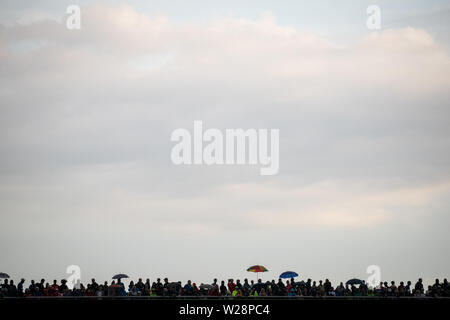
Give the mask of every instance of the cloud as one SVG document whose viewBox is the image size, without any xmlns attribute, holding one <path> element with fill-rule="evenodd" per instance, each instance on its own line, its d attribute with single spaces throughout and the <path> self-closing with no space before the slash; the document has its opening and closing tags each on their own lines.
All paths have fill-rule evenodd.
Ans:
<svg viewBox="0 0 450 320">
<path fill-rule="evenodd" d="M 337 261 L 347 261 L 354 269 L 354 252 L 358 252 L 361 263 L 376 263 L 387 269 L 400 255 L 408 266 L 435 261 L 446 271 L 450 263 L 439 251 L 449 238 L 442 228 L 448 220 L 450 168 L 449 89 L 450 73 L 449 54 L 425 28 L 388 29 L 367 35 L 346 46 L 314 33 L 279 24 L 270 12 L 255 20 L 221 17 L 202 22 L 178 22 L 163 14 L 149 16 L 127 6 L 92 5 L 82 8 L 81 31 L 66 30 L 64 19 L 26 19 L 0 28 L 0 206 L 2 222 L 0 249 L 9 259 L 10 266 L 24 266 L 32 250 L 43 250 L 39 266 L 51 272 L 55 259 L 62 263 L 105 261 L 96 271 L 104 272 L 117 263 L 117 250 L 127 262 L 138 255 L 156 270 L 171 271 L 164 259 L 153 259 L 153 255 L 169 256 L 175 267 L 183 257 L 189 271 L 203 272 L 196 262 L 204 254 L 222 256 L 224 269 L 232 261 L 262 260 L 269 256 L 278 261 L 288 261 L 317 271 L 316 259 L 303 260 L 304 256 L 316 256 L 326 267 Z M 192 130 L 193 120 L 202 120 L 205 128 L 280 128 L 280 172 L 271 178 L 259 176 L 259 166 L 175 166 L 170 162 L 171 132 L 179 127 Z M 417 247 L 427 256 L 417 263 Z"/>
<path fill-rule="evenodd" d="M 399 179 L 394 171 L 408 170 L 405 175 L 430 169 L 431 162 L 441 157 L 448 158 L 448 130 L 442 121 L 449 110 L 440 108 L 440 101 L 448 99 L 450 60 L 447 52 L 424 30 L 409 28 L 372 33 L 350 46 L 343 47 L 312 33 L 278 25 L 274 16 L 269 13 L 256 20 L 221 18 L 202 23 L 173 23 L 165 14 L 151 17 L 137 12 L 128 5 L 111 6 L 95 5 L 82 8 L 82 30 L 68 31 L 63 21 L 45 20 L 1 28 L 2 100 L 2 170 L 5 175 L 29 171 L 31 176 L 45 168 L 51 176 L 55 166 L 70 182 L 73 173 L 95 177 L 99 165 L 113 166 L 117 181 L 132 181 L 121 186 L 134 192 L 141 189 L 151 193 L 171 194 L 165 201 L 170 202 L 172 191 L 189 183 L 178 182 L 187 177 L 206 179 L 207 171 L 174 171 L 170 161 L 170 132 L 178 127 L 189 127 L 194 119 L 204 119 L 206 126 L 223 128 L 246 127 L 281 127 L 281 181 L 294 178 L 306 187 L 327 180 L 340 184 L 344 175 L 369 181 L 383 175 L 388 179 Z M 311 216 L 322 209 L 324 219 L 314 218 L 311 223 L 325 223 L 345 214 L 342 209 L 335 211 L 315 204 L 309 211 Z M 144 173 L 152 177 L 158 176 L 155 170 L 163 171 L 168 183 L 158 189 L 134 178 Z M 214 171 L 216 181 L 208 181 L 218 188 L 230 183 L 227 169 Z M 245 175 L 235 173 L 236 183 L 256 183 L 251 171 L 244 169 Z M 379 222 L 389 215 L 382 201 L 372 215 Z M 435 168 L 436 176 L 449 167 L 443 162 Z M 340 219 L 341 225 L 352 224 L 354 213 L 347 219 Z M 135 164 L 133 171 L 121 169 L 128 164 Z M 432 110 L 440 110 L 442 117 L 435 118 Z M 381 159 L 385 162 L 382 167 L 372 163 Z M 204 186 L 190 192 L 205 192 Z M 151 201 L 143 201 L 142 206 L 152 206 Z M 410 157 L 410 153 L 420 153 L 424 156 Z M 288 200 L 276 199 L 276 205 Z M 400 163 L 408 157 L 407 165 Z M 366 170 L 376 171 L 372 176 Z M 297 215 L 289 208 L 290 215 Z"/>
<path fill-rule="evenodd" d="M 30 216 L 44 224 L 85 226 L 92 217 L 101 222 L 100 230 L 117 228 L 117 222 L 128 232 L 143 231 L 149 224 L 183 235 L 201 234 L 209 236 L 229 230 L 293 229 L 302 227 L 347 229 L 359 227 L 374 230 L 388 226 L 398 220 L 420 224 L 427 216 L 419 213 L 449 193 L 449 130 L 447 125 L 450 78 L 449 55 L 426 30 L 407 28 L 370 33 L 351 45 L 343 46 L 313 33 L 279 25 L 270 12 L 257 20 L 220 18 L 201 23 L 174 23 L 164 14 L 151 17 L 138 13 L 130 5 L 82 7 L 82 27 L 80 31 L 67 31 L 64 21 L 42 20 L 0 28 L 1 92 L 0 164 L 3 217 L 10 225 L 32 230 L 37 222 L 25 222 Z M 203 120 L 206 127 L 227 128 L 280 128 L 280 174 L 270 180 L 260 178 L 255 167 L 175 167 L 170 161 L 170 133 L 181 126 L 190 130 L 195 119 Z M 415 214 L 404 216 L 409 209 Z"/>
<path fill-rule="evenodd" d="M 251 189 L 250 193 L 254 196 L 254 200 L 259 197 L 277 199 L 276 203 L 284 204 L 278 208 L 274 207 L 269 209 L 259 208 L 249 214 L 255 224 L 271 228 L 280 227 L 296 229 L 295 228 L 308 226 L 312 227 L 351 228 L 368 228 L 380 225 L 395 224 L 399 221 L 405 222 L 403 218 L 396 215 L 396 209 L 400 207 L 411 211 L 417 208 L 428 208 L 438 197 L 447 195 L 450 191 L 450 183 L 446 182 L 415 188 L 402 188 L 390 190 L 381 190 L 368 187 L 363 183 L 358 183 L 346 181 L 326 181 L 302 188 L 286 189 L 275 187 L 262 190 L 256 186 L 238 186 L 242 194 L 243 189 Z"/>
</svg>

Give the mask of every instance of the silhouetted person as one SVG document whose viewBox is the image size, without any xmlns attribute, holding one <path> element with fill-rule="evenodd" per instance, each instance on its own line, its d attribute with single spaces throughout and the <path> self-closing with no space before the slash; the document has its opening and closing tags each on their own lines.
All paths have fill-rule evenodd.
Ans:
<svg viewBox="0 0 450 320">
<path fill-rule="evenodd" d="M 24 295 L 24 287 L 25 279 L 22 278 L 20 282 L 19 282 L 17 287 L 18 291 L 18 295 L 19 297 L 23 297 Z"/>
<path fill-rule="evenodd" d="M 421 293 L 425 292 L 424 291 L 423 283 L 422 282 L 422 278 L 419 278 L 417 283 L 415 285 L 415 289 L 416 293 L 418 291 Z"/>
</svg>

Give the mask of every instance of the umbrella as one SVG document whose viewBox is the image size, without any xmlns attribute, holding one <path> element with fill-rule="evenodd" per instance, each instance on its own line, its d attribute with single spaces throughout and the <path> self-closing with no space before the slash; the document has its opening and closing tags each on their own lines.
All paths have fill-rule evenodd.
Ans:
<svg viewBox="0 0 450 320">
<path fill-rule="evenodd" d="M 249 272 L 253 272 L 257 273 L 257 279 L 258 277 L 258 273 L 262 272 L 266 272 L 268 271 L 264 266 L 260 265 L 255 265 L 250 267 L 246 270 Z"/>
<path fill-rule="evenodd" d="M 1 272 L 0 273 L 0 278 L 5 279 L 10 278 L 10 277 L 7 273 Z"/>
<path fill-rule="evenodd" d="M 199 288 L 203 290 L 209 290 L 213 289 L 213 286 L 209 284 L 201 284 Z"/>
<path fill-rule="evenodd" d="M 112 279 L 118 279 L 129 278 L 129 276 L 125 274 L 117 274 L 113 276 Z"/>
<path fill-rule="evenodd" d="M 246 270 L 249 272 L 253 272 L 257 273 L 261 272 L 265 272 L 269 271 L 263 266 L 261 265 L 255 265 L 250 267 Z"/>
<path fill-rule="evenodd" d="M 289 278 L 299 277 L 297 276 L 299 275 L 295 272 L 291 271 L 285 271 L 287 272 L 283 272 L 279 277 L 284 279 Z"/>
<path fill-rule="evenodd" d="M 349 280 L 345 283 L 348 285 L 360 285 L 364 282 L 363 281 L 359 279 L 354 278 Z"/>
</svg>

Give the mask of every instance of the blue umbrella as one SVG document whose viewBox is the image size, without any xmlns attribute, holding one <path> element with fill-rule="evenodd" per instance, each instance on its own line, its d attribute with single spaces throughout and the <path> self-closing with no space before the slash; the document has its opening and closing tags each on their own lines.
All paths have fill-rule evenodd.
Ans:
<svg viewBox="0 0 450 320">
<path fill-rule="evenodd" d="M 293 278 L 298 276 L 299 275 L 295 272 L 291 271 L 285 271 L 287 272 L 283 272 L 279 277 L 284 279 L 285 278 Z"/>
</svg>

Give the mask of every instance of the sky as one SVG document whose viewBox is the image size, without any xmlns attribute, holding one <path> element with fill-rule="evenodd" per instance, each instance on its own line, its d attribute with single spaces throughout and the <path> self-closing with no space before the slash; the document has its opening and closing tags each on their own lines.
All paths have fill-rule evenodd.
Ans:
<svg viewBox="0 0 450 320">
<path fill-rule="evenodd" d="M 114 273 L 126 273 L 133 278 L 164 278 L 208 284 L 214 278 L 257 278 L 245 271 L 251 265 L 262 264 L 270 270 L 261 277 L 270 280 L 288 269 L 298 272 L 301 279 L 329 279 L 333 282 L 367 278 L 366 268 L 371 265 L 380 266 L 382 281 L 415 281 L 421 276 L 427 283 L 449 276 L 450 212 L 450 4 L 446 1 L 189 1 L 0 1 L 0 270 L 15 279 L 65 279 L 68 265 L 79 265 L 82 281 L 110 279 Z M 204 128 L 280 129 L 280 167 L 277 175 L 261 176 L 257 165 L 174 165 L 171 161 L 171 133 L 180 127 L 192 131 L 194 120 L 202 120 Z M 81 29 L 69 30 L 66 26 L 66 7 L 75 4 L 81 7 Z M 381 8 L 381 30 L 368 30 L 366 8 L 374 3 Z"/>
</svg>

